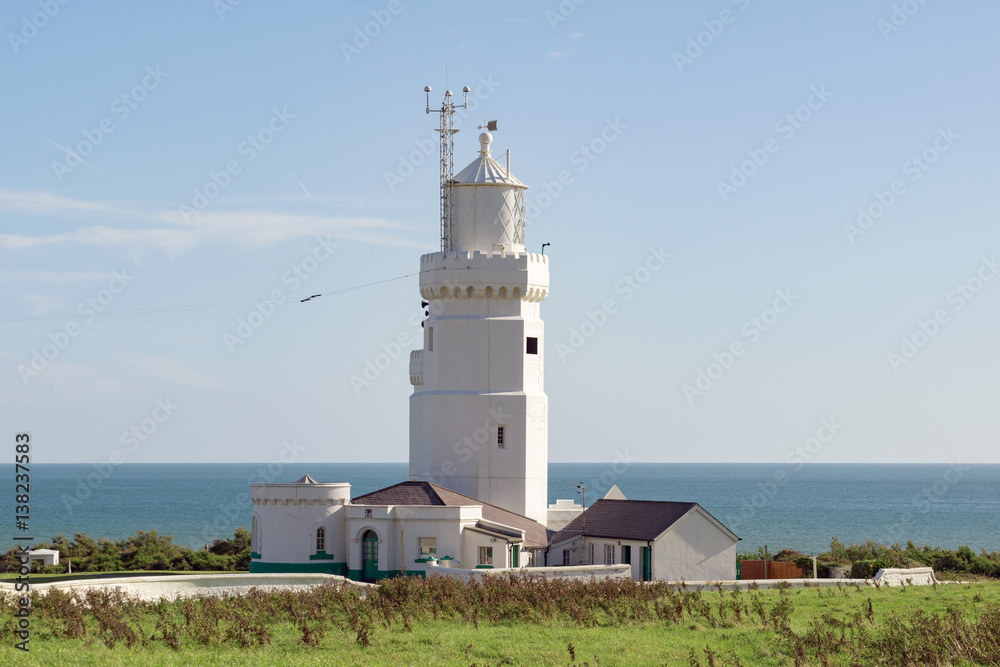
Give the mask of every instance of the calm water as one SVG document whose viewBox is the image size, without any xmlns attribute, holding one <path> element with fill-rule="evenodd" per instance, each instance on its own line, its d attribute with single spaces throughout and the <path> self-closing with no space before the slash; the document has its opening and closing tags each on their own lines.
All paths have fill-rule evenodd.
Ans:
<svg viewBox="0 0 1000 667">
<path fill-rule="evenodd" d="M 944 465 L 812 464 L 798 469 L 784 464 L 690 464 L 638 463 L 625 465 L 554 463 L 549 468 L 549 502 L 559 497 L 580 499 L 574 484 L 585 482 L 588 506 L 615 482 L 630 499 L 696 501 L 743 539 L 741 549 L 751 550 L 767 543 L 772 551 L 788 546 L 807 552 L 825 551 L 834 534 L 846 543 L 874 539 L 889 543 L 906 541 L 952 548 L 963 545 L 1000 552 L 1000 465 L 973 465 L 954 468 Z M 122 464 L 102 478 L 90 464 L 33 464 L 31 471 L 31 530 L 27 532 L 37 540 L 79 532 L 119 540 L 141 530 L 157 530 L 183 545 L 199 547 L 250 523 L 249 480 L 266 470 L 266 464 Z M 351 482 L 354 497 L 407 479 L 406 463 L 347 464 L 293 463 L 276 472 L 275 481 L 292 481 L 307 473 L 322 482 Z M 12 543 L 14 507 L 13 464 L 0 465 L 0 549 Z"/>
</svg>

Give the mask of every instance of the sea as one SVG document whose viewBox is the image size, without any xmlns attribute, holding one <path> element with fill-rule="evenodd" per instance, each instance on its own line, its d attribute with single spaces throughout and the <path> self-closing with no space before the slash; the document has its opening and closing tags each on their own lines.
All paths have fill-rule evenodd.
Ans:
<svg viewBox="0 0 1000 667">
<path fill-rule="evenodd" d="M 741 538 L 740 551 L 755 551 L 766 544 L 771 554 L 787 547 L 814 555 L 827 550 L 834 536 L 844 544 L 874 541 L 955 548 L 966 544 L 975 550 L 1000 551 L 1000 464 L 746 464 L 644 463 L 620 461 L 613 463 L 550 463 L 549 468 L 549 502 L 566 497 L 590 505 L 616 484 L 628 499 L 697 502 Z M 32 464 L 30 471 L 29 517 L 25 530 L 15 526 L 14 465 L 0 466 L 0 549 L 13 544 L 13 535 L 32 537 L 37 542 L 81 532 L 93 538 L 123 539 L 141 530 L 172 536 L 174 542 L 194 549 L 231 535 L 240 526 L 249 528 L 252 514 L 248 485 L 253 481 L 292 482 L 307 473 L 319 482 L 350 482 L 352 497 L 407 480 L 407 463 L 272 463 L 207 464 L 175 463 L 105 465 L 77 464 Z"/>
</svg>

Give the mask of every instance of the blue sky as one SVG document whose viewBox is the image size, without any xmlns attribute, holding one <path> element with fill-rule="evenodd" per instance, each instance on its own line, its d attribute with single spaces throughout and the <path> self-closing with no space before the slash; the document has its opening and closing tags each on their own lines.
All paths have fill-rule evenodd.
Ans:
<svg viewBox="0 0 1000 667">
<path fill-rule="evenodd" d="M 403 461 L 408 457 L 408 353 L 420 333 L 415 275 L 302 303 L 298 299 L 413 274 L 421 254 L 437 248 L 436 116 L 424 114 L 424 85 L 437 107 L 445 88 L 474 90 L 456 142 L 457 170 L 475 158 L 481 119 L 500 119 L 493 149 L 510 151 L 513 174 L 530 186 L 529 250 L 551 242 L 551 292 L 543 307 L 552 461 L 660 461 L 997 462 L 1000 301 L 997 175 L 1000 49 L 994 35 L 1000 8 L 989 2 L 837 2 L 574 3 L 244 2 L 100 3 L 16 0 L 0 8 L 0 115 L 5 130 L 0 137 L 0 394 L 8 433 L 31 431 L 37 462 L 102 462 L 120 451 L 122 461 L 269 461 L 293 440 L 303 461 Z"/>
</svg>

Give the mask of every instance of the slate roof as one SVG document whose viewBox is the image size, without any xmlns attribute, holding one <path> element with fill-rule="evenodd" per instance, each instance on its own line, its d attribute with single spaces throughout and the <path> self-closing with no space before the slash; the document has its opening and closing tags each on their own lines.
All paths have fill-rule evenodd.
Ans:
<svg viewBox="0 0 1000 667">
<path fill-rule="evenodd" d="M 584 533 L 584 525 L 586 536 L 613 539 L 644 541 L 650 541 L 658 537 L 692 509 L 698 507 L 698 503 L 682 502 L 606 499 L 600 499 L 584 512 L 552 537 L 550 543 L 553 544 Z"/>
<path fill-rule="evenodd" d="M 464 506 L 475 505 L 482 506 L 482 516 L 484 520 L 524 530 L 525 536 L 524 546 L 534 548 L 546 547 L 553 532 L 534 520 L 430 482 L 407 481 L 354 498 L 351 503 L 366 505 L 413 505 L 436 506 Z"/>
</svg>

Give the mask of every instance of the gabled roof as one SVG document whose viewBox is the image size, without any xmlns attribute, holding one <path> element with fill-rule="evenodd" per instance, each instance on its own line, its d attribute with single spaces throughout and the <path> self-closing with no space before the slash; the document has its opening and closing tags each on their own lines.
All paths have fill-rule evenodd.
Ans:
<svg viewBox="0 0 1000 667">
<path fill-rule="evenodd" d="M 643 541 L 651 541 L 658 537 L 694 508 L 698 508 L 722 528 L 738 539 L 732 532 L 696 503 L 684 502 L 600 499 L 551 538 L 551 544 L 584 534 L 589 537 Z"/>
<path fill-rule="evenodd" d="M 524 546 L 538 548 L 547 546 L 552 532 L 534 520 L 430 482 L 408 481 L 391 486 L 354 498 L 351 503 L 365 505 L 412 505 L 435 506 L 466 506 L 473 505 L 482 506 L 482 516 L 484 520 L 523 530 L 525 534 Z"/>
</svg>

